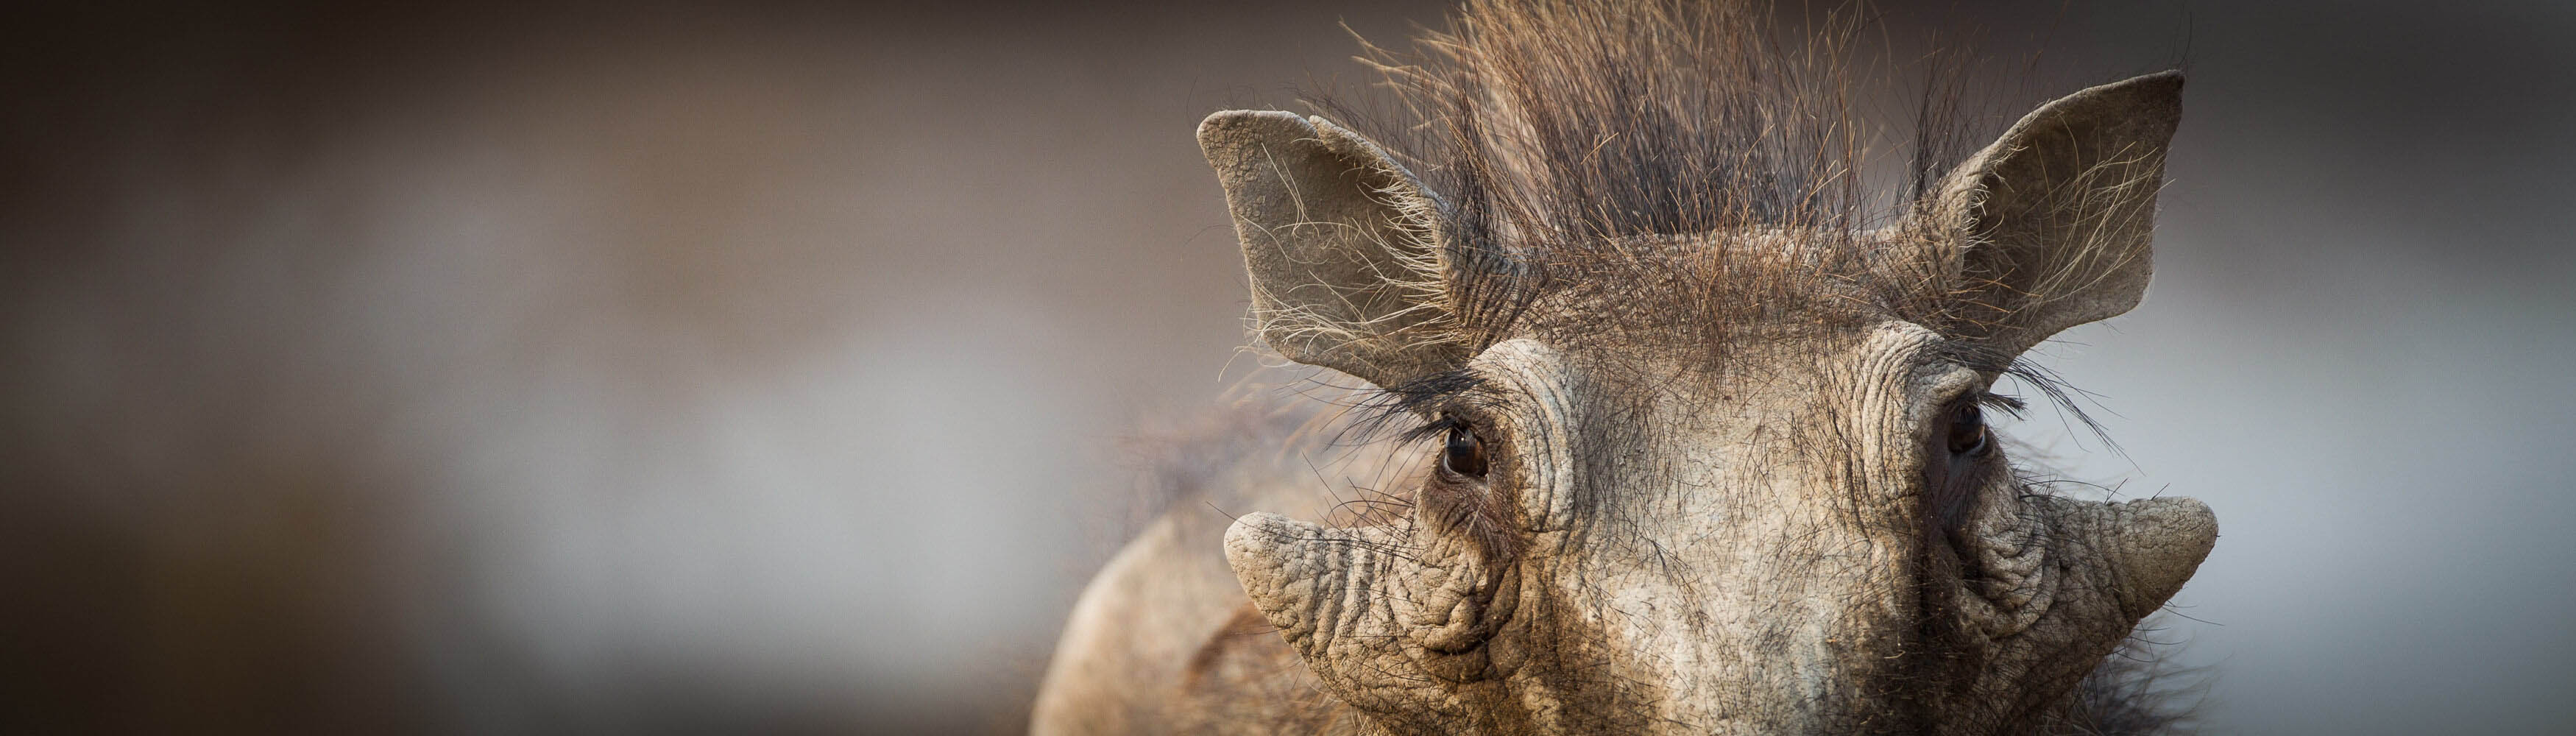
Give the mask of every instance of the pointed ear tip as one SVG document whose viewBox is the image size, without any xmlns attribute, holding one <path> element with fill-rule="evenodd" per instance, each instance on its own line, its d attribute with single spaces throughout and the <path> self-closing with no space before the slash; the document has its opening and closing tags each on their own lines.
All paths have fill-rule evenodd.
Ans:
<svg viewBox="0 0 2576 736">
<path fill-rule="evenodd" d="M 2105 85 L 2105 89 L 2117 91 L 2138 97 L 2155 98 L 2167 105 L 2179 107 L 2180 94 L 2185 84 L 2185 73 L 2177 68 L 2139 76 Z"/>
<path fill-rule="evenodd" d="M 1256 134 L 1281 131 L 1296 132 L 1303 128 L 1303 134 L 1311 134 L 1312 128 L 1302 117 L 1287 111 L 1239 109 L 1215 112 L 1204 118 L 1197 128 L 1196 136 L 1203 146 L 1234 131 L 1250 129 Z"/>
</svg>

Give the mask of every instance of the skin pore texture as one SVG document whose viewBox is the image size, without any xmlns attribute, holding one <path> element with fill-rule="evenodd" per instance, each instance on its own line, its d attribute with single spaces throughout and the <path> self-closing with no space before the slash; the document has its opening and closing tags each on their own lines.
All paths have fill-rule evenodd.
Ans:
<svg viewBox="0 0 2576 736">
<path fill-rule="evenodd" d="M 2159 725 L 2096 697 L 2097 668 L 2188 579 L 2217 538 L 2211 511 L 2187 497 L 2098 502 L 2047 495 L 2007 458 L 1981 417 L 2016 404 L 1991 392 L 2027 348 L 2064 328 L 2124 313 L 2144 296 L 2164 149 L 2179 121 L 2181 75 L 2167 72 L 2094 87 L 2044 105 L 1919 186 L 1874 227 L 1848 216 L 1860 198 L 1811 195 L 1861 185 L 1760 157 L 1773 128 L 1725 122 L 1708 100 L 1573 114 L 1577 88 L 1666 73 L 1682 56 L 1712 65 L 1769 63 L 1744 44 L 1638 41 L 1637 27 L 1724 35 L 1732 13 L 1687 4 L 1472 3 L 1446 49 L 1453 74 L 1420 74 L 1446 136 L 1398 153 L 1324 118 L 1255 110 L 1216 113 L 1198 131 L 1243 241 L 1258 339 L 1287 359 L 1360 378 L 1378 421 L 1422 428 L 1344 460 L 1337 477 L 1384 479 L 1381 502 L 1355 510 L 1306 458 L 1332 444 L 1309 430 L 1265 438 L 1281 451 L 1219 461 L 1191 490 L 1205 498 L 1159 518 L 1106 567 L 1077 604 L 1035 707 L 1033 733 L 1732 734 L 2118 733 Z M 1599 40 L 1610 62 L 1522 54 L 1520 44 Z M 1713 164 L 1658 168 L 1667 160 L 1748 162 L 1776 177 L 1702 176 Z M 1776 109 L 1808 109 L 1809 97 L 1760 97 Z"/>
</svg>

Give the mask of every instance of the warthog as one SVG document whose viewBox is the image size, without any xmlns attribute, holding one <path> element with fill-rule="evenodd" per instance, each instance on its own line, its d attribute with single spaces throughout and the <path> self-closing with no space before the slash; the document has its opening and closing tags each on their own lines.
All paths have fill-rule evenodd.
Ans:
<svg viewBox="0 0 2576 736">
<path fill-rule="evenodd" d="M 1990 143 L 1944 156 L 1944 100 L 1927 94 L 1908 176 L 1863 176 L 1865 133 L 1835 31 L 1783 42 L 1757 11 L 1721 4 L 1474 1 L 1416 57 L 1373 52 L 1404 95 L 1409 121 L 1372 140 L 1321 117 L 1238 110 L 1207 117 L 1197 137 L 1224 190 L 1244 250 L 1257 338 L 1286 359 L 1366 380 L 1381 422 L 1404 422 L 1391 507 L 1317 524 L 1267 512 L 1226 520 L 1206 504 L 1183 504 L 1120 553 L 1079 600 L 1035 708 L 1035 733 L 1735 734 L 2104 732 L 2131 727 L 2084 683 L 2194 572 L 2217 536 L 2211 511 L 2186 497 L 2099 502 L 2060 497 L 2011 462 L 1984 418 L 2020 406 L 1994 389 L 2004 375 L 2055 391 L 2017 358 L 2055 332 L 2129 311 L 2149 282 L 2152 217 L 2184 79 L 2171 71 L 2086 89 L 2036 108 Z M 1234 503 L 1309 510 L 1331 489 L 1298 464 L 1250 459 L 1205 477 Z"/>
</svg>

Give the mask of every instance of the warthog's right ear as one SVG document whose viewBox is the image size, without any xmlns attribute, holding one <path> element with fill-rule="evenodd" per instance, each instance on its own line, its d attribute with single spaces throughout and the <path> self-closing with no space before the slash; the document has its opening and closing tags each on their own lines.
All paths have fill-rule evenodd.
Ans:
<svg viewBox="0 0 2576 736">
<path fill-rule="evenodd" d="M 1338 370 L 1388 388 L 1463 363 L 1470 348 L 1457 329 L 1446 295 L 1448 258 L 1438 244 L 1441 206 L 1435 196 L 1377 145 L 1318 117 L 1310 120 L 1277 111 L 1224 111 L 1208 117 L 1198 129 L 1198 141 L 1225 190 L 1249 272 L 1254 324 L 1260 339 L 1292 361 Z"/>
</svg>

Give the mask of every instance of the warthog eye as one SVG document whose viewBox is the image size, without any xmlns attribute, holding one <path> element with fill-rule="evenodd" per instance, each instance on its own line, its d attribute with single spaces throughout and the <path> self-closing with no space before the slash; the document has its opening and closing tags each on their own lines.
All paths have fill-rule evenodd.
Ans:
<svg viewBox="0 0 2576 736">
<path fill-rule="evenodd" d="M 1484 443 L 1470 428 L 1461 424 L 1452 424 L 1448 430 L 1441 461 L 1443 468 L 1451 473 L 1471 478 L 1482 478 L 1488 471 L 1488 460 Z"/>
<path fill-rule="evenodd" d="M 1937 438 L 1927 441 L 1926 453 L 1933 453 L 1926 465 L 1926 520 L 1942 528 L 1956 530 L 1981 485 L 1981 470 L 1986 469 L 1995 444 L 1990 427 L 1986 424 L 1981 403 L 1994 402 L 2010 411 L 2013 404 L 2007 399 L 1986 393 L 1962 398 L 1943 413 L 1945 426 L 1938 430 Z M 1947 456 L 1938 455 L 1944 448 Z"/>
<path fill-rule="evenodd" d="M 1989 433 L 1978 404 L 1973 401 L 1962 404 L 1952 412 L 1947 434 L 1947 449 L 1955 455 L 1981 455 L 1989 444 Z"/>
</svg>

